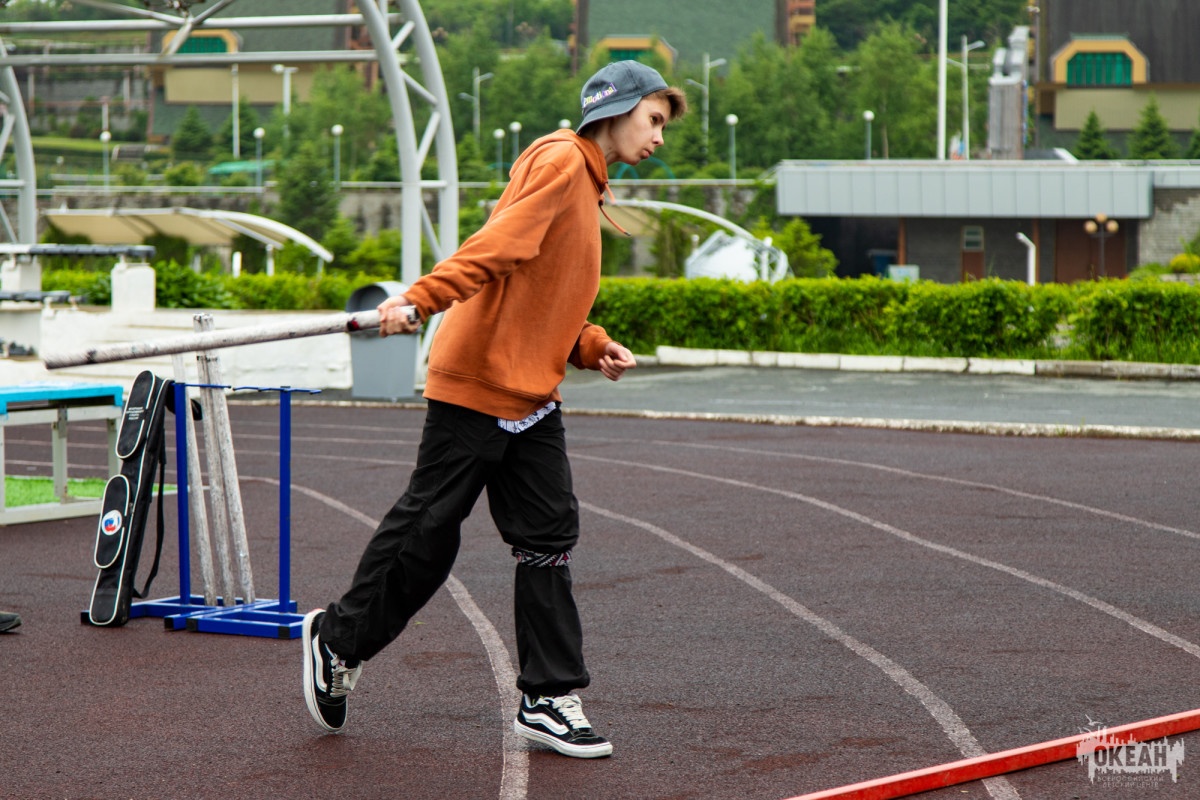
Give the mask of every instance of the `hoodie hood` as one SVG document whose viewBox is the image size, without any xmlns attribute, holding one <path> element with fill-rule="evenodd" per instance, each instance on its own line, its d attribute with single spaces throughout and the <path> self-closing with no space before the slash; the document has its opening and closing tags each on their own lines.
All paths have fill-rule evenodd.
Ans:
<svg viewBox="0 0 1200 800">
<path fill-rule="evenodd" d="M 598 194 L 602 194 L 608 184 L 608 166 L 601 149 L 595 142 L 568 129 L 561 129 L 536 140 L 520 154 L 510 170 L 510 177 L 517 172 L 537 149 L 545 147 L 561 147 L 566 144 L 576 148 L 583 154 L 589 175 L 593 180 Z"/>
</svg>

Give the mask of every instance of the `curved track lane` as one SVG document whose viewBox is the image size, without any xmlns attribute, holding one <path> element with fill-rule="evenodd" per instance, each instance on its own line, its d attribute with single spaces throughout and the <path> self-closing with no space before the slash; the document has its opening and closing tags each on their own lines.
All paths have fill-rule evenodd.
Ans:
<svg viewBox="0 0 1200 800">
<path fill-rule="evenodd" d="M 577 762 L 528 745 L 510 734 L 515 703 L 510 561 L 482 502 L 464 528 L 463 548 L 451 580 L 393 646 L 369 664 L 354 695 L 348 732 L 321 736 L 299 698 L 299 643 L 163 631 L 157 620 L 137 620 L 120 630 L 99 630 L 77 624 L 93 578 L 89 565 L 94 519 L 0 528 L 0 606 L 21 612 L 26 622 L 17 635 L 0 636 L 0 661 L 14 674 L 38 664 L 37 692 L 19 692 L 10 703 L 23 736 L 6 742 L 5 797 L 93 797 L 99 785 L 133 797 L 343 796 L 426 798 L 780 798 L 1073 734 L 1095 719 L 1113 725 L 1195 708 L 1200 669 L 1200 601 L 1193 583 L 1198 534 L 1187 476 L 1197 469 L 1195 444 L 1162 441 L 1016 438 L 573 416 L 566 421 L 585 530 L 573 568 L 595 684 L 583 693 L 589 718 L 615 741 L 612 759 Z M 305 609 L 343 591 L 374 522 L 406 483 L 423 416 L 419 411 L 297 404 L 294 408 L 292 592 Z M 231 407 L 259 596 L 275 593 L 276 415 L 274 407 L 236 404 Z M 1146 787 L 1091 784 L 1083 764 L 1066 762 L 933 793 L 928 797 L 1117 798 L 1145 796 Z M 7 439 L 9 469 L 43 470 L 49 462 L 48 437 L 22 428 Z M 104 473 L 100 431 L 82 427 L 72 435 L 71 462 Z M 176 589 L 172 530 L 153 597 Z M 1192 797 L 1200 787 L 1184 769 L 1177 784 L 1158 784 L 1155 797 Z M 1177 737 L 1200 749 L 1200 736 Z"/>
</svg>

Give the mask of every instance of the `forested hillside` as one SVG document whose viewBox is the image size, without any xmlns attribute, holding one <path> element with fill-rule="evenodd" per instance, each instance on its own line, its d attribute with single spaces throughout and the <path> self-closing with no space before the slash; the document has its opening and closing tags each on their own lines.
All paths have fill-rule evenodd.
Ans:
<svg viewBox="0 0 1200 800">
<path fill-rule="evenodd" d="M 741 44 L 738 53 L 711 74 L 710 118 L 694 112 L 674 125 L 666 147 L 638 171 L 640 177 L 729 177 L 734 157 L 741 177 L 753 176 L 784 159 L 861 158 L 865 149 L 882 158 L 933 158 L 936 121 L 936 60 L 938 0 L 817 0 L 817 26 L 798 47 L 781 47 L 766 32 Z M 578 79 L 565 44 L 572 34 L 575 9 L 573 0 L 421 0 L 421 5 L 439 47 L 439 60 L 453 106 L 452 120 L 460 147 L 460 175 L 466 180 L 488 180 L 500 174 L 522 146 L 578 116 Z M 341 174 L 360 180 L 393 180 L 396 172 L 383 98 L 377 95 L 347 104 L 344 70 L 333 70 L 314 85 L 309 101 L 293 108 L 288 124 L 293 136 L 285 137 L 278 107 L 264 122 L 268 140 L 284 150 L 267 154 L 286 162 L 304 129 L 315 142 L 327 139 L 329 126 L 340 124 L 347 130 Z M 970 56 L 970 113 L 975 145 L 986 142 L 988 77 L 992 49 L 1003 45 L 1013 26 L 1030 22 L 1026 0 L 950 0 L 948 33 L 954 50 L 964 35 L 987 44 Z M 99 8 L 62 0 L 11 0 L 0 13 L 5 19 L 95 17 Z M 702 65 L 686 58 L 673 64 L 655 63 L 673 84 L 685 87 L 699 112 Z M 610 57 L 595 48 L 579 57 L 580 71 L 592 71 Z M 486 76 L 479 88 L 479 131 L 473 131 L 473 75 Z M 212 131 L 218 156 L 227 150 L 230 135 L 225 128 Z M 962 73 L 956 69 L 947 77 L 956 112 Z M 349 109 L 373 109 L 374 115 L 351 124 Z M 735 155 L 726 118 L 738 118 Z M 338 86 L 331 103 L 320 103 L 327 86 Z M 233 3 L 249 14 L 263 3 Z M 874 124 L 864 130 L 863 112 L 870 110 Z M 957 112 L 948 135 L 957 134 Z M 242 136 L 257 126 L 246 121 Z M 679 25 L 688 24 L 688 15 L 680 14 Z M 136 137 L 139 131 L 113 132 Z M 194 3 L 199 10 L 213 1 Z"/>
<path fill-rule="evenodd" d="M 422 0 L 421 7 L 431 27 L 449 35 L 483 27 L 500 47 L 520 47 L 544 33 L 553 39 L 564 40 L 570 35 L 574 14 L 574 0 Z M 889 20 L 907 24 L 928 42 L 936 41 L 938 0 L 816 0 L 818 24 L 833 34 L 839 48 L 852 51 L 869 35 L 877 24 Z M 964 34 L 973 40 L 998 41 L 1015 25 L 1029 22 L 1028 0 L 950 0 L 948 7 L 951 42 Z M 103 10 L 67 0 L 10 0 L 0 4 L 0 16 L 11 21 L 102 18 L 112 16 Z M 144 7 L 142 0 L 109 0 L 129 6 Z M 201 9 L 208 4 L 200 0 L 194 4 Z M 680 15 L 680 24 L 687 24 L 687 15 Z M 637 21 L 630 20 L 632 31 Z"/>
</svg>

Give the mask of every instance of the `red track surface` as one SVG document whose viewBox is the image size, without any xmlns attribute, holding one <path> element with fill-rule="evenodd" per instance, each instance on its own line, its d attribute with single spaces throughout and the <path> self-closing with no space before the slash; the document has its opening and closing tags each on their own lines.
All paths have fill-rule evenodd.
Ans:
<svg viewBox="0 0 1200 800">
<path fill-rule="evenodd" d="M 1117 725 L 1183 712 L 1200 706 L 1200 601 L 1194 569 L 1200 534 L 1193 509 L 1197 445 L 1135 440 L 1026 439 L 571 416 L 568 429 L 585 530 L 573 567 L 594 682 L 583 694 L 588 716 L 616 745 L 612 759 L 576 762 L 507 738 L 512 712 L 495 658 L 512 660 L 511 559 L 493 530 L 484 499 L 466 526 L 454 593 L 442 591 L 394 645 L 369 664 L 352 698 L 348 731 L 324 736 L 309 719 L 300 694 L 299 642 L 166 631 L 159 620 L 138 620 L 113 631 L 78 624 L 95 575 L 90 565 L 94 518 L 0 528 L 0 607 L 22 613 L 24 626 L 0 638 L 8 720 L 0 749 L 0 796 L 19 798 L 560 798 L 785 798 L 1075 735 L 1092 720 Z M 303 609 L 323 604 L 345 589 L 370 527 L 405 485 L 423 415 L 415 410 L 295 406 L 292 588 Z M 232 407 L 258 595 L 275 597 L 277 449 L 274 406 Z M 988 782 L 996 798 L 1200 798 L 1200 780 L 1186 761 L 1177 782 L 1090 783 L 1085 766 L 1071 758 Z M 7 433 L 8 469 L 45 473 L 50 459 L 47 434 L 25 427 Z M 72 427 L 71 462 L 104 473 L 100 430 Z M 178 590 L 172 529 L 152 597 Z M 926 794 L 932 798 L 988 797 L 979 781 Z M 1200 736 L 1180 733 L 1176 739 L 1200 756 Z M 488 650 L 486 628 L 499 635 Z"/>
</svg>

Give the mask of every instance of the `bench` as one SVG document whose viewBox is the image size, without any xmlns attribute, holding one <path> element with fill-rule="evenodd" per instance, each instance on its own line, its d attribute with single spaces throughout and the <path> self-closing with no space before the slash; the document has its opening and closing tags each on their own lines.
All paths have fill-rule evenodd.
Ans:
<svg viewBox="0 0 1200 800">
<path fill-rule="evenodd" d="M 69 497 L 67 489 L 68 473 L 67 445 L 69 423 L 82 421 L 104 420 L 107 428 L 109 473 L 116 474 L 121 465 L 115 453 L 118 421 L 123 410 L 123 386 L 65 382 L 37 382 L 0 387 L 0 525 L 69 518 L 100 514 L 102 499 L 78 499 Z M 51 425 L 52 475 L 56 502 L 7 508 L 4 481 L 6 474 L 4 434 L 7 427 L 46 424 Z"/>
</svg>

